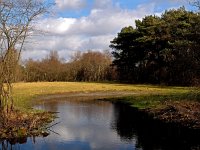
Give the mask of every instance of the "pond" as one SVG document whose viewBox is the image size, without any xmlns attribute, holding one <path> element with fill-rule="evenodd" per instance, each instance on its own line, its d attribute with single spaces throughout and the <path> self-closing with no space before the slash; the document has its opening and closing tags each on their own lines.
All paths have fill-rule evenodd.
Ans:
<svg viewBox="0 0 200 150">
<path fill-rule="evenodd" d="M 58 117 L 53 124 L 58 123 L 54 126 L 52 126 L 50 135 L 46 137 L 35 137 L 24 139 L 18 142 L 14 141 L 7 142 L 7 141 L 2 142 L 0 149 L 5 150 L 11 149 L 16 150 L 45 150 L 43 149 L 52 150 L 122 150 L 165 150 L 182 149 L 180 150 L 200 149 L 200 144 L 199 139 L 188 137 L 187 135 L 183 135 L 180 130 L 169 125 L 167 126 L 160 124 L 159 122 L 153 121 L 144 115 L 142 115 L 132 108 L 123 104 L 114 104 L 110 102 L 95 100 L 47 100 L 36 105 L 35 108 L 56 112 L 58 112 Z"/>
</svg>

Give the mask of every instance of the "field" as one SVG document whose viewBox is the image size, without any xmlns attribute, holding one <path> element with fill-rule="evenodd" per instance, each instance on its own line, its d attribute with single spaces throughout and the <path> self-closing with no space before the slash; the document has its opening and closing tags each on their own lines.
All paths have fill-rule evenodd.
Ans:
<svg viewBox="0 0 200 150">
<path fill-rule="evenodd" d="M 79 93 L 87 93 L 89 94 L 95 92 L 107 93 L 112 92 L 118 93 L 119 92 L 125 92 L 134 93 L 134 96 L 128 97 L 128 95 L 123 99 L 128 102 L 133 102 L 131 103 L 138 107 L 143 107 L 157 105 L 159 100 L 160 101 L 168 99 L 173 100 L 181 100 L 186 99 L 191 100 L 198 100 L 200 92 L 199 92 L 198 88 L 188 87 L 173 87 L 165 86 L 143 85 L 122 84 L 112 83 L 97 83 L 77 82 L 35 82 L 31 83 L 14 83 L 14 89 L 13 94 L 16 106 L 25 108 L 30 106 L 31 100 L 36 99 L 42 96 L 55 94 L 56 95 L 64 95 L 73 94 L 75 95 Z"/>
</svg>

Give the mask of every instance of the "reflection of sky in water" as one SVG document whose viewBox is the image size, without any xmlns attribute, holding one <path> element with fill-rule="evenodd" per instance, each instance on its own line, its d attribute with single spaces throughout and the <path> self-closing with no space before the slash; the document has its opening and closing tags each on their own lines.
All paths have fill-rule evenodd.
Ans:
<svg viewBox="0 0 200 150">
<path fill-rule="evenodd" d="M 51 132 L 49 136 L 45 138 L 38 137 L 34 139 L 29 137 L 25 144 L 17 144 L 10 147 L 10 145 L 6 148 L 2 148 L 3 145 L 0 145 L 0 150 L 41 150 L 45 149 L 50 150 L 159 150 L 193 150 L 200 149 L 200 132 L 199 136 L 191 135 L 186 132 L 186 134 L 179 128 L 172 128 L 172 126 L 168 126 L 155 121 L 151 121 L 142 114 L 130 107 L 120 104 L 114 104 L 102 101 L 81 101 L 75 100 L 71 101 L 67 100 L 49 100 L 37 106 L 37 108 L 58 112 L 58 117 L 54 123 L 61 122 L 51 128 L 55 133 Z M 7 144 L 5 140 L 4 146 Z"/>
<path fill-rule="evenodd" d="M 48 137 L 44 138 L 36 138 L 36 144 L 34 144 L 30 138 L 27 143 L 22 145 L 15 145 L 15 148 L 19 147 L 19 149 L 30 149 L 28 150 L 35 149 L 46 149 L 53 150 L 57 149 L 60 150 L 64 149 L 75 150 L 88 150 L 92 149 L 99 150 L 107 150 L 105 149 L 114 150 L 124 150 L 122 149 L 130 150 L 135 149 L 135 140 L 128 141 L 121 141 L 119 136 L 116 131 L 112 129 L 111 125 L 114 118 L 114 109 L 113 104 L 107 102 L 97 101 L 92 103 L 90 102 L 79 102 L 65 101 L 57 102 L 53 101 L 55 102 L 46 103 L 42 105 L 38 106 L 38 108 L 59 112 L 58 117 L 55 122 L 61 122 L 57 125 L 52 127 L 52 130 L 59 134 L 51 133 Z"/>
</svg>

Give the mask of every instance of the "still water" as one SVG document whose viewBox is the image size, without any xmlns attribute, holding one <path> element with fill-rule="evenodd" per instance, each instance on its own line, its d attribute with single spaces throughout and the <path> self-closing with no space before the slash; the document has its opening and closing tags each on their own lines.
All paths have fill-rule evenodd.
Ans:
<svg viewBox="0 0 200 150">
<path fill-rule="evenodd" d="M 174 150 L 182 150 L 199 149 L 199 139 L 188 137 L 184 135 L 181 135 L 180 131 L 171 127 L 167 127 L 154 122 L 136 112 L 133 108 L 120 104 L 113 104 L 109 102 L 102 101 L 70 100 L 49 100 L 34 106 L 39 109 L 44 109 L 49 111 L 58 112 L 58 117 L 53 124 L 58 122 L 58 124 L 52 127 L 50 135 L 46 137 L 40 137 L 24 139 L 19 143 L 11 144 L 5 141 L 1 143 L 0 149 L 5 150 L 53 150 Z"/>
</svg>

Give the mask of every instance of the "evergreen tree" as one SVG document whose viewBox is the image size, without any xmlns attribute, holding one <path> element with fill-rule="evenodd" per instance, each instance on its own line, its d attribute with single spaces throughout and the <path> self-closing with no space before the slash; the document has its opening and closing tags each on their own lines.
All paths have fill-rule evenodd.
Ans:
<svg viewBox="0 0 200 150">
<path fill-rule="evenodd" d="M 147 16 L 141 20 L 136 20 L 136 28 L 131 27 L 127 27 L 123 28 L 116 38 L 112 41 L 110 47 L 114 50 L 112 53 L 114 57 L 113 65 L 116 66 L 120 77 L 120 80 L 123 81 L 143 83 L 154 83 L 159 84 L 163 83 L 168 84 L 176 84 L 187 85 L 196 84 L 200 82 L 199 65 L 200 67 L 200 48 L 199 50 L 200 44 L 199 42 L 200 34 L 199 18 L 200 19 L 199 13 L 192 12 L 190 11 L 186 11 L 184 7 L 182 7 L 176 10 L 174 9 L 167 11 L 160 16 Z"/>
</svg>

